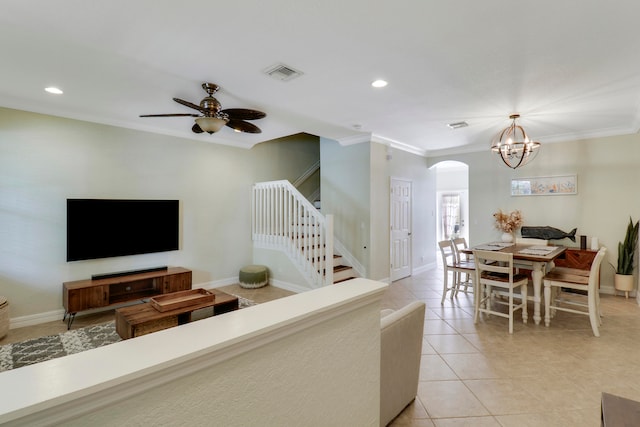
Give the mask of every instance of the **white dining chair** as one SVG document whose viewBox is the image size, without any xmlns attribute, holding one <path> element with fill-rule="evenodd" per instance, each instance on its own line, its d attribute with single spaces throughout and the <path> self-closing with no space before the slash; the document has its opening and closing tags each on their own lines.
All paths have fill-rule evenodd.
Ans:
<svg viewBox="0 0 640 427">
<path fill-rule="evenodd" d="M 473 275 L 475 271 L 475 263 L 466 261 L 462 262 L 458 262 L 455 251 L 453 242 L 450 240 L 439 241 L 438 244 L 441 252 L 444 272 L 443 289 L 441 304 L 443 304 L 447 294 L 447 292 L 451 291 L 451 300 L 457 294 L 460 284 L 460 279 L 462 274 Z M 451 285 L 449 285 L 449 273 L 451 273 L 452 278 Z"/>
<path fill-rule="evenodd" d="M 543 277 L 545 305 L 545 325 L 550 327 L 550 321 L 557 311 L 561 311 L 589 316 L 592 329 L 594 336 L 599 337 L 599 327 L 601 323 L 600 302 L 598 285 L 599 279 L 600 266 L 606 251 L 606 247 L 601 247 L 593 261 L 590 270 L 583 270 L 558 267 L 553 269 Z M 578 290 L 586 293 L 586 303 L 585 296 L 577 293 L 568 294 L 564 289 Z"/>
<path fill-rule="evenodd" d="M 452 239 L 454 251 L 457 263 L 460 267 L 471 271 L 459 273 L 458 282 L 458 288 L 457 292 L 459 292 L 461 287 L 464 286 L 464 293 L 468 293 L 468 288 L 473 282 L 473 277 L 475 274 L 475 265 L 473 261 L 473 256 L 467 251 L 468 247 L 465 237 L 460 237 Z"/>
<path fill-rule="evenodd" d="M 513 334 L 513 326 L 514 312 L 521 309 L 523 323 L 527 323 L 528 316 L 527 311 L 527 290 L 528 276 L 514 272 L 513 254 L 497 251 L 474 250 L 473 253 L 476 269 L 475 292 L 475 308 L 474 323 L 478 322 L 480 313 L 491 314 L 509 319 L 509 333 Z M 508 314 L 492 309 L 492 303 L 497 304 L 508 304 Z M 491 299 L 496 291 L 508 297 L 508 302 Z M 521 302 L 517 306 L 514 302 L 514 298 L 518 298 Z M 513 294 L 516 288 L 520 289 L 520 294 Z"/>
</svg>

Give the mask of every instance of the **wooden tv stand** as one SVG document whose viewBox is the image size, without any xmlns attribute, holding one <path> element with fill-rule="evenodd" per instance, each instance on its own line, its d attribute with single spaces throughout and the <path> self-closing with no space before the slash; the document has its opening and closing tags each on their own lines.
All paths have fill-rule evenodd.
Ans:
<svg viewBox="0 0 640 427">
<path fill-rule="evenodd" d="M 181 267 L 171 267 L 163 270 L 131 274 L 95 280 L 91 279 L 67 282 L 63 282 L 63 305 L 65 309 L 65 314 L 63 320 L 67 320 L 67 325 L 69 330 L 77 312 L 100 308 L 135 300 L 146 299 L 157 295 L 192 289 L 192 271 Z"/>
</svg>

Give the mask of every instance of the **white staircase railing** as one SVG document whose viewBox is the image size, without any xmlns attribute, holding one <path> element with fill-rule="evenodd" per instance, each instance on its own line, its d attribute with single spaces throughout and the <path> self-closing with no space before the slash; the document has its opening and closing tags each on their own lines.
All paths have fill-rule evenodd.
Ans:
<svg viewBox="0 0 640 427">
<path fill-rule="evenodd" d="M 313 206 L 288 180 L 254 183 L 252 199 L 252 236 L 254 243 L 264 247 L 283 250 L 315 287 L 325 286 L 333 283 L 333 215 L 322 216 Z"/>
</svg>

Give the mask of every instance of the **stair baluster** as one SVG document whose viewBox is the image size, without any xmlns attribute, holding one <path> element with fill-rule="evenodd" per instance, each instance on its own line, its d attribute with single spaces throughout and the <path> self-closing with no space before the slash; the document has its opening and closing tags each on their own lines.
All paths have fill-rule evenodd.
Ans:
<svg viewBox="0 0 640 427">
<path fill-rule="evenodd" d="M 298 266 L 310 279 L 314 287 L 324 286 L 333 283 L 333 219 L 331 215 L 323 216 L 313 206 L 293 185 L 286 180 L 256 183 L 253 187 L 252 206 L 252 237 L 254 241 L 268 247 L 283 250 L 289 257 L 297 262 Z"/>
</svg>

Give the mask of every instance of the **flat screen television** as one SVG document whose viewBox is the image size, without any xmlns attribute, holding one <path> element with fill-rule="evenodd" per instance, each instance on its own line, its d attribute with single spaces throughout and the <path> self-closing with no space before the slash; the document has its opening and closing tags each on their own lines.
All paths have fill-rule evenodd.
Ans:
<svg viewBox="0 0 640 427">
<path fill-rule="evenodd" d="M 74 261 L 159 252 L 179 250 L 179 200 L 139 200 L 117 199 L 67 199 L 67 261 Z"/>
</svg>

